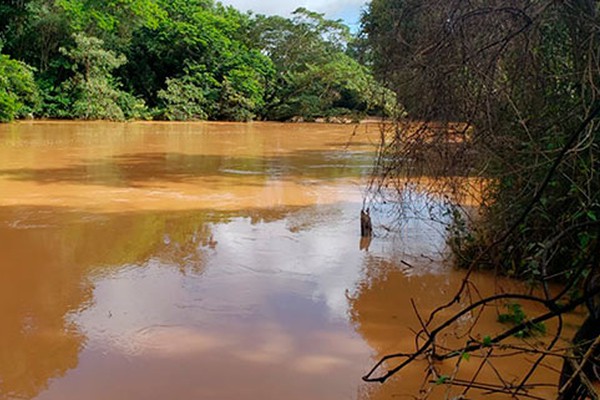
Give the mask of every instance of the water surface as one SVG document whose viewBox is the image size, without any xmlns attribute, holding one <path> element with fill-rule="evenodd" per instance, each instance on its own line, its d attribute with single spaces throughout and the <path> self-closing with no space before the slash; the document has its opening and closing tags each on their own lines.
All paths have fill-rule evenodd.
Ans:
<svg viewBox="0 0 600 400">
<path fill-rule="evenodd" d="M 401 233 L 380 235 L 368 246 L 359 240 L 358 227 L 364 187 L 374 155 L 378 127 L 258 123 L 133 123 L 129 124 L 44 122 L 0 125 L 0 343 L 0 398 L 5 399 L 338 399 L 382 399 L 417 393 L 423 365 L 409 370 L 388 386 L 363 385 L 360 378 L 376 359 L 387 352 L 415 348 L 410 330 L 419 324 L 409 304 L 412 298 L 425 312 L 452 296 L 463 275 L 441 263 L 444 247 L 441 227 L 420 220 L 404 221 Z M 483 275 L 480 285 L 492 291 L 498 282 Z M 483 326 L 498 328 L 491 317 Z"/>
</svg>

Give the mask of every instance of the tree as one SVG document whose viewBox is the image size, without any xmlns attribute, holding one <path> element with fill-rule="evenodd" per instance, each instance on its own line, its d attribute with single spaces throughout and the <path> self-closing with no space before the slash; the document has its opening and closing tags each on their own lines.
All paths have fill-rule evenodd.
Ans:
<svg viewBox="0 0 600 400">
<path fill-rule="evenodd" d="M 112 75 L 112 71 L 126 63 L 125 56 L 116 54 L 103 48 L 103 41 L 97 38 L 86 36 L 82 34 L 74 34 L 75 47 L 69 49 L 61 48 L 61 52 L 72 61 L 72 68 L 74 75 L 64 84 L 65 90 L 71 93 L 73 101 L 71 108 L 72 117 L 84 119 L 102 119 L 121 120 L 131 117 L 139 117 L 144 110 L 144 104 L 127 93 L 119 90 L 119 84 Z"/>
<path fill-rule="evenodd" d="M 436 0 L 374 0 L 362 20 L 372 51 L 377 76 L 396 92 L 411 118 L 422 123 L 404 120 L 386 139 L 378 165 L 380 177 L 378 188 L 395 181 L 397 193 L 402 193 L 407 180 L 423 174 L 456 190 L 465 178 L 485 179 L 480 212 L 477 216 L 455 204 L 448 205 L 451 221 L 449 242 L 458 263 L 470 272 L 452 303 L 456 303 L 469 287 L 468 277 L 476 268 L 488 268 L 533 282 L 543 288 L 544 294 L 536 300 L 548 307 L 550 317 L 555 318 L 565 311 L 560 304 L 584 304 L 595 294 L 586 282 L 599 271 L 600 227 L 600 180 L 597 176 L 599 142 L 596 133 L 600 114 L 598 85 L 600 77 L 596 53 L 600 32 L 598 3 L 586 1 L 553 2 L 549 1 L 501 1 L 447 2 Z M 559 277 L 567 287 L 557 296 L 550 294 L 548 283 Z M 435 347 L 435 327 L 424 326 L 424 331 Z M 493 343 L 499 345 L 506 336 L 500 335 Z M 460 139 L 450 142 L 451 135 Z M 596 312 L 590 307 L 592 318 Z"/>
<path fill-rule="evenodd" d="M 185 76 L 178 78 L 167 78 L 167 88 L 158 91 L 158 97 L 163 103 L 163 107 L 161 113 L 164 119 L 185 121 L 204 120 L 208 118 L 209 109 L 211 106 L 208 99 L 215 94 L 212 93 L 218 85 L 218 82 L 214 81 L 211 76 L 201 69 L 188 68 Z"/>
<path fill-rule="evenodd" d="M 145 109 L 139 99 L 149 106 L 155 118 L 230 120 L 272 119 L 287 120 L 299 115 L 309 119 L 339 115 L 379 113 L 395 101 L 393 94 L 377 83 L 368 70 L 352 57 L 348 45 L 353 39 L 347 27 L 339 21 L 328 20 L 321 15 L 300 7 L 292 18 L 254 16 L 210 0 L 109 0 L 24 0 L 0 3 L 0 32 L 7 54 L 36 68 L 35 78 L 40 91 L 41 104 L 36 114 L 52 118 L 101 118 L 118 119 L 144 116 Z M 84 60 L 86 50 L 91 50 L 95 59 Z M 96 66 L 105 65 L 88 71 L 86 65 L 89 61 Z"/>
<path fill-rule="evenodd" d="M 0 19 L 6 22 L 4 30 L 0 30 L 0 35 L 5 39 L 5 49 L 8 54 L 35 67 L 39 73 L 44 74 L 51 68 L 51 61 L 60 54 L 58 50 L 62 42 L 69 39 L 71 33 L 68 24 L 67 18 L 60 8 L 56 6 L 54 1 L 50 0 L 28 0 L 30 1 L 11 2 L 7 5 L 0 6 Z"/>
<path fill-rule="evenodd" d="M 0 54 L 0 122 L 7 122 L 33 113 L 38 103 L 38 92 L 33 75 L 34 70 L 26 64 L 12 59 L 4 54 Z"/>
<path fill-rule="evenodd" d="M 384 107 L 392 108 L 396 105 L 394 96 L 375 81 L 366 68 L 346 54 L 348 44 L 352 39 L 348 27 L 338 21 L 327 20 L 322 14 L 312 12 L 304 8 L 297 8 L 292 19 L 276 16 L 268 17 L 259 15 L 255 17 L 249 35 L 273 61 L 277 72 L 277 78 L 269 84 L 264 115 L 267 119 L 286 120 L 298 115 L 307 119 L 340 114 L 364 113 L 381 111 Z"/>
<path fill-rule="evenodd" d="M 55 5 L 60 8 L 65 15 L 72 30 L 76 32 L 85 32 L 89 35 L 99 37 L 113 47 L 122 49 L 127 46 L 135 29 L 141 26 L 156 28 L 166 17 L 166 13 L 159 2 L 151 0 L 54 0 Z"/>
<path fill-rule="evenodd" d="M 168 118 L 188 118 L 188 112 L 169 113 L 170 107 L 193 109 L 193 104 L 184 105 L 189 100 L 203 98 L 202 113 L 193 112 L 189 117 L 195 119 L 202 114 L 208 119 L 248 120 L 258 115 L 263 104 L 267 84 L 273 74 L 273 67 L 270 59 L 243 40 L 249 17 L 232 8 L 199 1 L 195 2 L 165 2 L 162 6 L 168 16 L 155 28 L 142 27 L 134 33 L 132 45 L 128 54 L 133 63 L 126 67 L 132 88 L 146 97 L 149 103 L 159 107 L 158 115 Z M 179 90 L 184 98 L 177 100 L 168 94 Z"/>
</svg>

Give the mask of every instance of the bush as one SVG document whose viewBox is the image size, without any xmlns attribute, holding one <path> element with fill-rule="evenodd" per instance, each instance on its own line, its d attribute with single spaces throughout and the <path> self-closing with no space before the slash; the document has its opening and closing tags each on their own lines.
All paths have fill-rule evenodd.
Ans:
<svg viewBox="0 0 600 400">
<path fill-rule="evenodd" d="M 75 47 L 69 49 L 61 48 L 61 52 L 72 61 L 73 76 L 63 84 L 62 89 L 68 98 L 72 98 L 71 111 L 72 117 L 83 119 L 97 119 L 120 120 L 139 117 L 147 114 L 146 108 L 142 100 L 137 99 L 132 95 L 120 90 L 120 83 L 112 76 L 112 71 L 127 63 L 125 57 L 103 48 L 104 42 L 100 39 L 79 33 L 74 35 Z"/>
<path fill-rule="evenodd" d="M 184 121 L 205 120 L 208 116 L 205 110 L 205 90 L 194 77 L 187 75 L 181 78 L 167 78 L 167 88 L 159 91 L 158 96 L 163 105 L 159 112 L 160 117 L 169 120 Z"/>
<path fill-rule="evenodd" d="M 22 62 L 12 59 L 6 55 L 0 54 L 0 122 L 6 122 L 11 121 L 16 118 L 20 118 L 33 113 L 39 101 L 38 89 L 35 83 L 33 75 L 33 68 Z"/>
</svg>

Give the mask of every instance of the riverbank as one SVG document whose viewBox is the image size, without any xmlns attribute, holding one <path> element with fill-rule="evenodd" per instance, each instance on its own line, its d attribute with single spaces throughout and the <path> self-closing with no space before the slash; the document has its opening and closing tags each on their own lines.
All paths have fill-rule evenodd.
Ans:
<svg viewBox="0 0 600 400">
<path fill-rule="evenodd" d="M 174 121 L 155 119 L 135 119 L 119 121 L 101 120 L 69 119 L 54 119 L 36 118 L 32 117 L 17 119 L 4 123 L 19 122 L 154 122 L 177 123 L 209 122 L 240 123 L 266 122 L 277 123 L 307 123 L 330 124 L 346 125 L 353 124 L 375 124 L 390 121 L 384 117 L 370 116 L 360 118 L 356 118 L 348 116 L 332 117 L 320 117 L 314 118 L 294 117 L 286 121 L 268 120 L 254 120 L 241 122 L 239 121 L 217 120 Z"/>
</svg>

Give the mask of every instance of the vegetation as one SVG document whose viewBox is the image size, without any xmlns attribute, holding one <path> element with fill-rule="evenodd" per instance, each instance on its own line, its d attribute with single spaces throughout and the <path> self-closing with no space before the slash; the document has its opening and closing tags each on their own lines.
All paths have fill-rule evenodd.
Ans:
<svg viewBox="0 0 600 400">
<path fill-rule="evenodd" d="M 112 71 L 126 63 L 126 58 L 122 55 L 117 56 L 112 52 L 104 49 L 102 40 L 92 37 L 88 37 L 82 34 L 73 35 L 75 47 L 70 49 L 60 48 L 60 52 L 65 55 L 70 62 L 73 76 L 63 83 L 63 90 L 72 101 L 69 112 L 73 117 L 81 119 L 102 119 L 121 120 L 126 117 L 140 117 L 145 108 L 143 101 L 137 101 L 129 94 L 119 89 L 119 84 L 112 75 Z"/>
<path fill-rule="evenodd" d="M 401 194 L 417 176 L 427 176 L 433 190 L 463 190 L 465 179 L 478 185 L 472 188 L 482 205 L 478 213 L 449 202 L 449 242 L 458 264 L 468 269 L 467 277 L 450 303 L 433 312 L 418 336 L 426 342 L 397 369 L 378 378 L 369 375 L 368 379 L 383 381 L 413 359 L 426 355 L 431 359 L 445 359 L 488 346 L 471 342 L 461 349 L 440 354 L 436 348 L 436 335 L 454 323 L 462 311 L 437 326 L 431 324 L 435 317 L 470 294 L 472 270 L 486 268 L 530 281 L 543 294 L 527 297 L 512 294 L 481 299 L 467 308 L 474 312 L 488 305 L 525 300 L 544 305 L 548 312 L 528 321 L 516 308 L 500 319 L 517 324 L 504 333 L 491 337 L 488 345 L 501 346 L 503 341 L 520 332 L 537 330 L 541 323 L 586 302 L 590 314 L 578 336 L 588 347 L 574 351 L 587 372 L 599 353 L 588 350 L 598 334 L 588 328 L 600 325 L 598 303 L 591 300 L 600 292 L 600 181 L 599 176 L 600 138 L 597 134 L 600 121 L 600 63 L 597 55 L 600 44 L 600 7 L 598 2 L 579 0 L 561 2 L 545 1 L 487 1 L 453 2 L 438 0 L 373 0 L 363 18 L 363 28 L 376 76 L 397 93 L 408 114 L 387 136 L 377 166 L 380 178 L 375 185 L 380 195 L 389 196 L 388 187 L 396 187 L 391 196 Z M 505 392 L 514 397 L 526 396 L 523 391 L 533 372 L 546 356 L 565 356 L 562 352 L 552 352 L 562 328 L 561 320 L 555 339 L 538 353 L 539 358 L 528 375 L 515 387 L 488 387 L 489 391 Z M 592 391 L 576 373 L 561 389 L 561 398 L 579 398 Z M 560 293 L 552 293 L 548 283 L 557 279 L 566 285 Z M 569 366 L 573 359 L 566 356 L 564 365 Z M 478 385 L 474 382 L 464 384 L 471 389 Z M 446 378 L 446 384 L 460 383 Z"/>
<path fill-rule="evenodd" d="M 378 84 L 369 72 L 368 68 L 350 56 L 349 45 L 354 41 L 348 28 L 339 22 L 325 20 L 322 15 L 299 8 L 292 19 L 258 16 L 251 35 L 273 62 L 276 74 L 273 85 L 269 87 L 269 101 L 264 110 L 264 117 L 275 120 L 288 119 L 294 116 L 300 116 L 310 120 L 320 116 L 330 117 L 341 114 L 364 113 L 379 114 L 383 112 L 391 113 L 396 107 L 395 97 L 391 91 Z"/>
<path fill-rule="evenodd" d="M 521 325 L 528 320 L 527 316 L 523 309 L 522 305 L 518 303 L 510 303 L 506 305 L 507 312 L 498 315 L 498 322 L 515 326 Z M 533 324 L 526 325 L 524 329 L 520 330 L 513 335 L 516 337 L 523 338 L 546 333 L 546 325 L 542 322 Z"/>
<path fill-rule="evenodd" d="M 431 191 L 448 192 L 449 243 L 458 265 L 468 269 L 464 282 L 451 302 L 432 312 L 417 335 L 418 348 L 415 353 L 389 356 L 376 366 L 402 356 L 406 361 L 377 378 L 372 370 L 365 379 L 383 382 L 415 359 L 445 360 L 485 350 L 484 364 L 494 352 L 513 350 L 502 343 L 516 335 L 524 338 L 546 331 L 546 320 L 559 319 L 552 342 L 526 351 L 539 356 L 531 371 L 519 384 L 508 387 L 480 386 L 488 391 L 525 395 L 533 372 L 553 351 L 562 330 L 562 314 L 585 304 L 589 315 L 575 339 L 580 346 L 564 361 L 561 398 L 578 398 L 591 391 L 579 373 L 599 368 L 595 349 L 600 323 L 600 305 L 594 299 L 600 292 L 600 138 L 597 134 L 600 118 L 600 3 L 589 0 L 476 0 L 464 3 L 441 0 L 372 0 L 364 14 L 362 36 L 355 38 L 341 22 L 326 20 L 323 16 L 300 7 L 290 18 L 245 14 L 210 0 L 20 0 L 0 4 L 0 51 L 0 122 L 26 117 L 124 120 L 134 118 L 178 120 L 309 120 L 366 114 L 394 115 L 399 123 L 383 136 L 375 184 L 378 196 L 402 198 L 412 179 L 427 176 Z M 530 281 L 542 294 L 501 294 L 475 300 L 436 326 L 436 317 L 469 296 L 471 272 L 483 268 Z M 436 346 L 437 337 L 467 314 L 508 301 L 508 312 L 499 315 L 499 320 L 512 326 L 500 334 L 476 337 L 476 317 L 464 347 L 453 349 Z M 477 213 L 454 201 L 471 181 L 481 207 Z M 462 384 L 454 376 L 438 374 L 432 361 L 430 371 L 438 385 Z M 536 303 L 548 312 L 528 319 L 519 302 Z M 549 289 L 550 282 L 559 279 L 566 285 L 557 294 Z M 398 113 L 397 98 L 404 108 Z"/>
<path fill-rule="evenodd" d="M 323 15 L 299 8 L 291 19 L 245 14 L 210 0 L 177 1 L 157 0 L 25 0 L 0 4 L 0 20 L 6 22 L 0 29 L 0 38 L 4 43 L 3 65 L 12 59 L 13 70 L 0 89 L 10 94 L 2 97 L 2 121 L 30 115 L 34 117 L 119 120 L 145 118 L 176 120 L 223 120 L 246 121 L 256 119 L 287 120 L 298 118 L 309 120 L 319 117 L 348 116 L 381 113 L 395 106 L 395 95 L 376 82 L 367 67 L 351 56 L 356 39 L 341 22 L 326 20 Z"/>
<path fill-rule="evenodd" d="M 30 114 L 36 106 L 38 98 L 38 94 L 33 75 L 33 69 L 24 63 L 14 60 L 7 56 L 0 54 L 0 122 L 6 122 L 16 118 L 24 117 Z"/>
<path fill-rule="evenodd" d="M 446 165 L 422 166 L 419 172 L 434 176 L 451 175 L 484 177 L 491 183 L 484 188 L 482 214 L 473 221 L 463 221 L 468 215 L 455 213 L 455 250 L 460 264 L 467 266 L 479 256 L 478 264 L 498 268 L 506 273 L 530 279 L 577 270 L 580 265 L 590 262 L 596 246 L 600 203 L 600 181 L 597 177 L 599 142 L 596 134 L 599 67 L 595 53 L 600 33 L 596 4 L 586 8 L 584 2 L 571 2 L 561 5 L 550 2 L 529 2 L 525 5 L 482 2 L 461 6 L 433 0 L 400 2 L 377 0 L 372 2 L 364 23 L 373 52 L 376 73 L 396 90 L 410 117 L 424 121 L 428 128 L 399 137 L 398 147 L 390 147 L 391 151 L 435 151 L 448 146 L 445 129 L 435 130 L 433 122 L 440 126 L 456 121 L 465 122 L 459 134 L 470 139 L 455 147 Z M 399 174 L 406 173 L 406 165 L 386 165 Z M 430 146 L 415 146 L 419 140 Z M 419 158 L 427 163 L 432 158 Z"/>
</svg>

